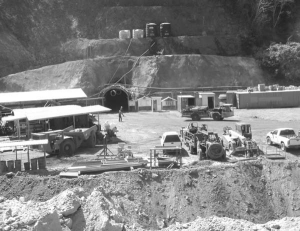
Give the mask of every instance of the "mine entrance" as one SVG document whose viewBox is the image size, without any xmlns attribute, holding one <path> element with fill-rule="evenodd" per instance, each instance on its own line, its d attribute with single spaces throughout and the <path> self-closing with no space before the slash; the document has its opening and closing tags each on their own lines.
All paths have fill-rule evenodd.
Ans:
<svg viewBox="0 0 300 231">
<path fill-rule="evenodd" d="M 128 111 L 128 97 L 127 92 L 124 91 L 120 89 L 114 89 L 110 88 L 104 95 L 105 101 L 105 106 L 113 110 L 111 111 L 114 112 L 115 112 L 119 110 L 121 106 L 123 107 L 123 111 Z"/>
</svg>

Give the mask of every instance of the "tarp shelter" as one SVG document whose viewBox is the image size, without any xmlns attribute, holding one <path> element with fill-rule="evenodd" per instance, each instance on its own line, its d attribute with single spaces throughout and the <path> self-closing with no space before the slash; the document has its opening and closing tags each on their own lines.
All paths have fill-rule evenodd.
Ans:
<svg viewBox="0 0 300 231">
<path fill-rule="evenodd" d="M 61 100 L 78 99 L 87 98 L 87 96 L 80 87 L 76 89 L 72 89 L 52 90 L 39 91 L 21 92 L 0 93 L 0 104 L 3 105 L 17 104 L 18 103 L 22 105 L 23 103 L 30 102 L 46 101 Z"/>
<path fill-rule="evenodd" d="M 151 97 L 152 101 L 152 111 L 161 111 L 161 101 L 162 97 Z"/>
<path fill-rule="evenodd" d="M 162 100 L 162 110 L 176 110 L 176 105 L 177 101 L 174 99 L 168 96 L 169 97 L 167 97 L 163 99 Z"/>
<path fill-rule="evenodd" d="M 195 96 L 189 95 L 178 95 L 177 98 L 177 110 L 180 112 L 184 109 L 188 107 L 191 107 L 196 105 L 195 102 Z"/>
<path fill-rule="evenodd" d="M 16 111 L 16 115 L 12 116 L 3 117 L 1 121 L 16 121 L 17 125 L 18 134 L 20 137 L 20 127 L 19 123 L 20 119 L 25 119 L 27 122 L 27 135 L 29 136 L 30 131 L 30 127 L 29 122 L 32 121 L 48 120 L 49 119 L 67 117 L 73 117 L 73 124 L 74 128 L 76 127 L 75 116 L 90 114 L 97 114 L 110 111 L 111 109 L 98 105 L 83 107 L 76 105 L 69 105 L 65 106 L 58 106 L 50 107 L 36 108 L 18 109 L 14 109 L 13 112 Z"/>
<path fill-rule="evenodd" d="M 152 105 L 152 101 L 150 97 L 142 96 L 144 97 L 142 97 L 138 99 L 137 100 L 137 105 L 138 111 L 143 110 L 149 110 L 150 112 Z"/>
</svg>

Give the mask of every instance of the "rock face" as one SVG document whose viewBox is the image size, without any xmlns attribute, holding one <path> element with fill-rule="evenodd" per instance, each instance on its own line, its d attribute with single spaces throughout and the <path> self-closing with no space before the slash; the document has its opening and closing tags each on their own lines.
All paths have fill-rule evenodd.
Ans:
<svg viewBox="0 0 300 231">
<path fill-rule="evenodd" d="M 208 55 L 171 55 L 169 56 L 134 57 L 118 58 L 113 57 L 107 58 L 99 58 L 68 62 L 61 64 L 28 71 L 15 74 L 0 79 L 0 91 L 24 91 L 54 89 L 63 89 L 81 87 L 89 95 L 99 92 L 99 87 L 110 81 L 124 83 L 131 84 L 135 86 L 148 87 L 164 87 L 168 88 L 172 87 L 225 86 L 252 86 L 264 81 L 264 74 L 254 59 L 241 57 L 228 57 Z M 127 73 L 126 78 L 120 78 Z"/>
</svg>

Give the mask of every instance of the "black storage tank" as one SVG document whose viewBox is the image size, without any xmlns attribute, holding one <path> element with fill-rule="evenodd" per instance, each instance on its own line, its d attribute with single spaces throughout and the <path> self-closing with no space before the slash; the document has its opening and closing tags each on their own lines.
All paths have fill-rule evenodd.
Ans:
<svg viewBox="0 0 300 231">
<path fill-rule="evenodd" d="M 157 28 L 157 24 L 153 23 L 147 23 L 146 26 L 146 37 L 157 37 L 157 30 L 158 32 Z"/>
<path fill-rule="evenodd" d="M 161 23 L 160 26 L 160 36 L 163 37 L 170 37 L 171 35 L 171 24 L 169 23 Z"/>
</svg>

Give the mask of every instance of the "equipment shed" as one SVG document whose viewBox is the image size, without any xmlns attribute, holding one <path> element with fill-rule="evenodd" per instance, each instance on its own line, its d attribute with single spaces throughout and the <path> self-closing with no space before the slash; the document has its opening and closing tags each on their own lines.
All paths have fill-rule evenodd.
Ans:
<svg viewBox="0 0 300 231">
<path fill-rule="evenodd" d="M 174 99 L 170 97 L 167 97 L 163 99 L 162 102 L 162 110 L 176 110 L 176 105 L 177 101 Z"/>
<path fill-rule="evenodd" d="M 195 103 L 195 96 L 189 95 L 178 95 L 177 98 L 177 109 L 180 113 L 183 109 L 187 109 L 185 108 L 190 107 L 197 105 Z"/>
<path fill-rule="evenodd" d="M 237 107 L 240 109 L 263 108 L 277 108 L 292 107 L 296 107 L 300 106 L 300 90 L 286 90 L 284 91 L 278 91 L 256 92 L 236 92 L 237 100 Z"/>
<path fill-rule="evenodd" d="M 152 107 L 152 99 L 148 97 L 144 96 L 138 99 L 137 100 L 137 105 L 138 111 L 143 110 L 148 110 L 150 111 Z"/>
</svg>

